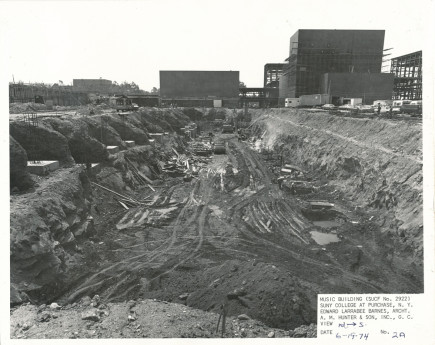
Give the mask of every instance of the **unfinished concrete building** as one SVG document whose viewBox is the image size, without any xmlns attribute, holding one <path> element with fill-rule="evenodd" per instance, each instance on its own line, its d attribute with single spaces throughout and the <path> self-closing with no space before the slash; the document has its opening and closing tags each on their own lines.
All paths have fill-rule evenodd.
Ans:
<svg viewBox="0 0 435 345">
<path fill-rule="evenodd" d="M 422 100 L 422 50 L 415 52 L 394 58 L 391 61 L 391 71 L 394 75 L 394 90 L 393 99 Z"/>
<path fill-rule="evenodd" d="M 365 74 L 381 74 L 385 30 L 298 30 L 290 39 L 290 46 L 288 62 L 284 68 L 280 83 L 280 99 L 288 98 L 296 98 L 302 95 L 322 93 L 323 88 L 324 73 L 341 73 L 350 74 L 354 73 Z M 354 77 L 351 86 L 358 92 L 365 92 L 358 88 L 359 77 Z M 383 84 L 387 89 L 391 77 L 380 75 L 378 79 L 386 78 Z M 366 94 L 378 92 L 370 89 L 366 90 Z M 386 88 L 383 93 L 389 93 Z M 326 89 L 330 92 L 329 85 Z M 331 75 L 326 78 L 330 79 Z"/>
<path fill-rule="evenodd" d="M 227 107 L 237 107 L 239 99 L 239 71 L 160 71 L 160 96 L 164 105 L 172 104 L 181 107 L 188 107 L 201 106 L 212 107 L 217 105 Z"/>
</svg>

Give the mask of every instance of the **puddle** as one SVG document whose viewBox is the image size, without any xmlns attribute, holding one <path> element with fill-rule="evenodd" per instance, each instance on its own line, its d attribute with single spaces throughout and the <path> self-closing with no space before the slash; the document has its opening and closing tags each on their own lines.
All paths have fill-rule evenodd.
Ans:
<svg viewBox="0 0 435 345">
<path fill-rule="evenodd" d="M 332 234 L 324 233 L 316 231 L 311 231 L 310 233 L 315 242 L 320 245 L 326 245 L 330 243 L 337 242 L 341 241 L 340 240 L 336 234 Z"/>
<path fill-rule="evenodd" d="M 312 221 L 313 224 L 319 227 L 327 229 L 334 227 L 342 226 L 340 225 L 342 224 L 338 222 L 333 220 L 324 220 L 322 221 Z"/>
</svg>

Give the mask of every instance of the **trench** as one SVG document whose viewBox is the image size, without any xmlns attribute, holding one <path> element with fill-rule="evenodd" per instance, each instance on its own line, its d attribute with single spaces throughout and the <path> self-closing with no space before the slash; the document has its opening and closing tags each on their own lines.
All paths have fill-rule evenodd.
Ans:
<svg viewBox="0 0 435 345">
<path fill-rule="evenodd" d="M 196 117 L 204 132 L 212 131 L 221 140 L 226 142 L 226 155 L 212 155 L 191 181 L 184 181 L 183 176 L 173 177 L 159 173 L 159 161 L 166 162 L 176 158 L 172 148 L 177 147 L 178 154 L 188 154 L 189 144 L 179 140 L 179 134 L 173 133 L 166 145 L 152 147 L 145 141 L 136 148 L 126 148 L 115 157 L 99 156 L 103 169 L 97 173 L 74 172 L 72 167 L 51 176 L 52 184 L 40 182 L 43 189 L 42 199 L 50 200 L 46 209 L 56 206 L 54 216 L 38 214 L 36 201 L 29 204 L 29 216 L 38 216 L 47 233 L 57 233 L 55 249 L 46 251 L 41 247 L 39 256 L 26 255 L 26 245 L 18 240 L 11 246 L 15 252 L 12 274 L 16 274 L 16 282 L 25 281 L 27 286 L 17 283 L 16 288 L 26 294 L 35 303 L 57 302 L 70 305 L 85 296 L 100 295 L 104 301 L 119 302 L 142 298 L 152 298 L 178 303 L 205 310 L 219 312 L 220 304 L 227 303 L 229 315 L 246 314 L 272 327 L 289 329 L 316 322 L 317 293 L 415 293 L 423 291 L 421 254 L 418 250 L 420 223 L 402 217 L 409 211 L 407 206 L 393 200 L 415 195 L 414 177 L 407 177 L 402 187 L 392 184 L 407 173 L 409 154 L 403 155 L 402 160 L 379 169 L 386 161 L 386 152 L 375 147 L 372 152 L 360 153 L 360 146 L 344 145 L 340 137 L 330 134 L 334 129 L 344 135 L 342 119 L 327 119 L 332 122 L 322 138 L 319 134 L 313 115 L 295 114 L 290 128 L 275 112 L 255 114 L 250 138 L 240 142 L 235 134 L 221 134 L 210 119 L 202 119 L 200 110 L 185 112 Z M 278 184 L 282 162 L 300 166 L 305 171 L 306 189 L 297 191 L 291 184 Z M 97 183 L 143 203 L 124 208 L 116 197 L 90 182 Z M 64 233 L 88 224 L 92 216 L 92 228 L 70 242 Z M 334 210 L 314 211 L 310 205 L 311 200 L 324 200 L 334 204 Z M 145 184 L 139 184 L 136 170 L 153 180 L 154 192 Z M 49 267 L 39 267 L 47 258 L 54 263 Z M 67 225 L 61 225 L 68 215 L 79 214 L 78 218 L 70 217 Z M 57 185 L 61 191 L 54 195 L 49 193 Z M 16 204 L 22 206 L 23 196 L 17 196 Z M 43 240 L 50 246 L 55 239 L 51 237 Z M 12 225 L 26 226 L 18 218 Z M 345 126 L 351 126 L 354 119 L 349 119 Z M 371 186 L 357 187 L 365 182 Z M 301 128 L 294 125 L 303 121 Z M 229 162 L 233 168 L 226 171 Z M 387 123 L 383 131 L 390 130 Z M 80 155 L 73 155 L 76 162 Z"/>
</svg>

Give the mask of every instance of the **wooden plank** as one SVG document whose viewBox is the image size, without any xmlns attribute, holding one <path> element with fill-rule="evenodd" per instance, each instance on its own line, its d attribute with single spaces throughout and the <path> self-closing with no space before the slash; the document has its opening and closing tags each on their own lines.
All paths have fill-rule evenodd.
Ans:
<svg viewBox="0 0 435 345">
<path fill-rule="evenodd" d="M 127 210 L 129 210 L 129 207 L 125 204 L 122 202 L 118 200 L 119 203 Z"/>
<path fill-rule="evenodd" d="M 138 174 L 149 184 L 152 184 L 152 180 L 151 180 L 139 171 L 138 170 Z"/>
<path fill-rule="evenodd" d="M 118 193 L 114 191 L 109 189 L 110 188 L 105 187 L 94 182 L 90 182 L 94 185 L 100 188 L 118 196 L 125 199 L 130 200 L 133 202 L 138 203 L 139 203 L 138 201 L 123 195 Z"/>
</svg>

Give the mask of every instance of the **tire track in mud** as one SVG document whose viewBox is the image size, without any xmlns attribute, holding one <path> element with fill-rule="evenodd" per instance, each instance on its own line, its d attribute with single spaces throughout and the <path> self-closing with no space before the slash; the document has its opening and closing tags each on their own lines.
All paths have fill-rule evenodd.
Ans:
<svg viewBox="0 0 435 345">
<path fill-rule="evenodd" d="M 324 262 L 317 261 L 306 256 L 302 257 L 301 253 L 284 247 L 253 232 L 248 230 L 240 229 L 240 231 L 244 233 L 245 236 L 249 238 L 254 242 L 263 244 L 265 248 L 268 248 L 269 253 L 273 252 L 272 249 L 276 250 L 274 260 L 278 262 L 282 261 L 284 257 L 289 257 L 300 264 L 309 264 L 309 272 L 314 270 L 319 277 L 325 275 L 336 276 L 339 272 L 342 276 L 340 277 L 356 282 L 361 285 L 370 288 L 374 292 L 383 292 L 382 288 L 358 276 L 347 271 L 338 264 L 334 266 L 330 265 L 326 267 Z M 289 269 L 292 270 L 291 266 Z"/>
<path fill-rule="evenodd" d="M 208 174 L 203 181 L 201 178 L 197 183 L 199 183 L 197 192 L 202 196 L 201 201 L 201 205 L 195 207 L 196 209 L 190 223 L 191 224 L 196 225 L 197 233 L 192 244 L 197 243 L 193 251 L 183 251 L 174 257 L 178 257 L 185 256 L 179 262 L 157 276 L 153 278 L 153 281 L 157 280 L 166 275 L 172 272 L 179 267 L 194 257 L 200 250 L 204 242 L 204 231 L 206 219 L 208 214 L 210 210 L 208 206 L 210 202 L 211 196 L 213 190 L 211 180 L 216 180 L 216 178 L 219 178 L 219 175 L 215 175 L 208 177 Z M 191 195 L 193 199 L 193 190 Z M 202 211 L 198 212 L 199 208 Z M 185 225 L 184 228 L 188 228 Z M 209 182 L 211 183 L 204 183 Z"/>
<path fill-rule="evenodd" d="M 156 275 L 149 278 L 148 283 L 160 282 L 163 278 L 199 254 L 206 240 L 217 249 L 222 251 L 232 257 L 238 258 L 242 255 L 249 257 L 258 257 L 262 251 L 267 258 L 279 263 L 286 257 L 296 264 L 286 269 L 297 275 L 305 269 L 313 277 L 340 276 L 340 278 L 355 282 L 373 291 L 381 291 L 379 287 L 343 269 L 337 261 L 327 267 L 325 263 L 302 254 L 300 250 L 309 245 L 302 231 L 306 224 L 285 200 L 276 199 L 281 193 L 277 186 L 271 183 L 271 175 L 266 165 L 262 163 L 258 153 L 251 150 L 246 144 L 231 141 L 229 147 L 232 153 L 237 159 L 240 174 L 243 174 L 242 184 L 239 193 L 221 194 L 225 191 L 216 191 L 213 186 L 220 177 L 218 171 L 200 174 L 198 179 L 192 185 L 192 190 L 176 218 L 170 225 L 171 231 L 165 239 L 153 241 L 162 243 L 155 248 L 144 252 L 134 249 L 143 244 L 134 245 L 117 250 L 121 252 L 129 250 L 126 254 L 131 256 L 103 268 L 86 279 L 74 289 L 67 298 L 70 302 L 89 291 L 96 291 L 105 285 L 110 285 L 99 294 L 108 299 L 119 298 L 126 296 L 139 286 L 137 282 L 133 284 L 131 281 L 138 278 L 141 270 L 152 269 Z M 206 225 L 212 210 L 209 206 L 213 197 L 221 198 L 222 194 L 226 199 L 225 209 L 232 221 L 228 224 L 242 236 L 228 236 L 229 240 L 224 243 L 217 238 L 222 236 L 208 236 Z M 251 219 L 249 223 L 242 219 L 242 212 Z M 174 187 L 158 196 L 172 194 Z M 301 241 L 302 245 L 292 242 L 292 237 Z M 311 277 L 301 278 L 310 281 Z M 251 177 L 254 183 L 248 182 Z"/>
<path fill-rule="evenodd" d="M 192 209 L 192 204 L 195 204 L 194 193 L 197 188 L 199 181 L 197 181 L 194 186 L 188 200 L 179 213 L 173 225 L 173 230 L 170 238 L 163 240 L 163 243 L 158 247 L 150 251 L 124 259 L 108 266 L 86 278 L 80 285 L 74 288 L 74 292 L 61 299 L 65 299 L 70 303 L 80 296 L 90 290 L 95 290 L 109 280 L 114 278 L 114 277 L 119 279 L 125 272 L 131 272 L 133 273 L 151 264 L 157 259 L 168 253 L 172 249 L 177 240 L 177 233 L 187 211 Z M 196 219 L 198 208 L 194 207 L 194 212 L 183 226 L 183 228 L 188 228 Z M 121 279 L 112 287 L 116 290 L 125 280 L 125 279 Z M 169 192 L 167 191 L 161 194 L 166 194 Z M 135 263 L 137 264 L 132 267 L 130 266 Z M 183 247 L 185 244 L 181 244 Z"/>
<path fill-rule="evenodd" d="M 260 181 L 264 183 L 265 187 L 257 193 L 250 195 L 247 199 L 231 204 L 234 208 L 233 217 L 236 216 L 243 224 L 243 219 L 239 213 L 243 208 L 246 214 L 252 221 L 252 228 L 257 229 L 258 233 L 249 230 L 249 228 L 241 227 L 237 229 L 254 243 L 261 243 L 267 248 L 273 249 L 277 251 L 274 259 L 279 262 L 283 258 L 278 253 L 282 253 L 290 257 L 297 262 L 309 265 L 310 271 L 315 270 L 319 276 L 341 274 L 342 278 L 355 282 L 362 286 L 364 286 L 374 292 L 382 292 L 382 288 L 355 274 L 349 272 L 339 265 L 338 261 L 333 260 L 331 265 L 326 267 L 324 262 L 317 261 L 289 248 L 286 248 L 264 237 L 268 235 L 264 225 L 260 221 L 257 210 L 264 216 L 268 216 L 277 222 L 276 226 L 278 233 L 282 233 L 283 226 L 291 231 L 291 235 L 300 240 L 305 247 L 310 245 L 309 241 L 303 238 L 301 231 L 306 225 L 302 218 L 299 217 L 284 200 L 278 200 L 274 199 L 269 208 L 266 202 L 260 200 L 260 198 L 268 199 L 273 188 L 278 188 L 271 184 L 270 174 L 266 166 L 259 161 L 258 153 L 254 152 L 243 143 L 234 143 L 237 150 L 239 150 L 239 156 L 245 164 L 250 174 Z"/>
</svg>

